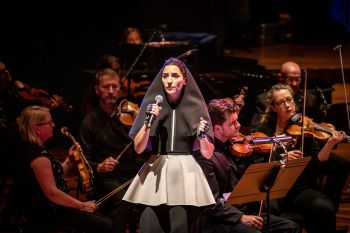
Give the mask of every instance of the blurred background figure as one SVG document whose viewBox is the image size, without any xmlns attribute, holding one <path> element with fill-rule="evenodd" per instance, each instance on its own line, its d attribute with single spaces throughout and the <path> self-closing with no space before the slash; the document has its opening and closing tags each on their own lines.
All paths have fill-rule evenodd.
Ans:
<svg viewBox="0 0 350 233">
<path fill-rule="evenodd" d="M 143 42 L 142 35 L 140 30 L 134 27 L 128 27 L 123 31 L 121 40 L 121 44 L 142 44 Z"/>
</svg>

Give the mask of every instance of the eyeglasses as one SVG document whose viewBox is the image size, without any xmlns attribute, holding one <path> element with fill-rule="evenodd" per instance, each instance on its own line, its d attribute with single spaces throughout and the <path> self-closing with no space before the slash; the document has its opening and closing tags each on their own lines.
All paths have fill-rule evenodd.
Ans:
<svg viewBox="0 0 350 233">
<path fill-rule="evenodd" d="M 53 125 L 54 124 L 53 120 L 49 120 L 51 121 L 43 122 L 36 124 L 36 126 L 41 126 L 49 124 L 49 125 Z"/>
<path fill-rule="evenodd" d="M 288 77 L 288 76 L 284 78 L 285 82 L 290 83 L 294 81 L 299 82 L 303 81 L 302 80 L 302 78 L 300 77 Z"/>
<path fill-rule="evenodd" d="M 288 97 L 285 99 L 283 99 L 275 102 L 276 105 L 281 106 L 282 104 L 287 105 L 285 104 L 290 104 L 294 101 L 292 97 Z"/>
</svg>

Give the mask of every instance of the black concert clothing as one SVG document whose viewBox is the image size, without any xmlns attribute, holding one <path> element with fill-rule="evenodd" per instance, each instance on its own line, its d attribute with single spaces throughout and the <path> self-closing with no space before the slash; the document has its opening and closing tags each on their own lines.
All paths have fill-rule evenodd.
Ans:
<svg viewBox="0 0 350 233">
<path fill-rule="evenodd" d="M 259 203 L 255 202 L 237 205 L 227 206 L 224 205 L 225 200 L 222 194 L 231 192 L 235 187 L 239 179 L 242 175 L 237 167 L 233 157 L 227 149 L 227 145 L 215 138 L 215 150 L 212 158 L 208 160 L 199 155 L 197 159 L 205 174 L 214 196 L 216 203 L 213 207 L 210 207 L 203 212 L 200 218 L 200 222 L 201 232 L 206 233 L 230 233 L 236 232 L 251 233 L 260 232 L 260 231 L 241 223 L 240 220 L 243 214 L 248 215 L 258 215 L 259 207 Z M 271 232 L 299 232 L 299 228 L 298 224 L 286 219 L 274 215 L 270 215 L 270 228 Z M 262 216 L 264 220 L 263 228 L 263 232 L 267 230 L 266 227 L 267 214 L 263 212 Z"/>
<path fill-rule="evenodd" d="M 41 226 L 61 226 L 68 227 L 85 232 L 113 232 L 113 223 L 111 219 L 96 212 L 94 213 L 89 213 L 81 210 L 58 205 L 50 201 L 43 192 L 36 178 L 33 170 L 31 167 L 31 162 L 37 158 L 42 157 L 47 157 L 50 161 L 57 188 L 64 192 L 68 193 L 68 185 L 64 177 L 63 168 L 60 161 L 48 150 L 45 148 L 32 143 L 22 142 L 18 147 L 18 153 L 16 154 L 17 174 L 16 179 L 18 195 L 18 202 L 19 210 L 29 221 L 31 223 Z"/>
<path fill-rule="evenodd" d="M 204 175 L 200 167 L 192 156 L 194 150 L 199 150 L 199 143 L 196 139 L 196 131 L 199 123 L 200 117 L 204 118 L 210 126 L 207 134 L 207 138 L 212 140 L 213 134 L 209 115 L 205 101 L 194 79 L 186 67 L 186 85 L 183 86 L 181 99 L 177 105 L 174 105 L 169 102 L 162 83 L 162 69 L 158 74 L 153 81 L 143 100 L 139 113 L 129 133 L 130 137 L 134 138 L 143 127 L 146 116 L 146 109 L 149 104 L 155 103 L 155 96 L 162 95 L 164 99 L 160 113 L 151 126 L 146 150 L 152 154 L 150 158 L 145 164 L 133 181 L 123 199 L 132 203 L 141 204 L 146 207 L 141 216 L 140 227 L 141 232 L 197 232 L 197 223 L 199 211 L 201 207 L 213 204 L 214 200 L 208 184 Z"/>
<path fill-rule="evenodd" d="M 344 158 L 332 152 L 328 160 L 319 165 L 319 175 L 322 177 L 327 177 L 326 181 L 323 187 L 322 193 L 332 200 L 338 210 L 340 199 L 342 191 L 346 183 L 347 177 L 350 170 L 350 162 Z M 266 97 L 267 91 L 257 96 L 256 101 L 256 110 L 252 119 L 250 130 L 252 132 L 258 132 L 261 125 L 260 121 L 266 107 Z M 317 120 L 322 119 L 322 114 L 319 107 L 320 105 L 315 95 L 307 91 L 306 112 L 306 116 L 312 118 L 314 122 L 320 122 Z M 301 89 L 294 96 L 296 108 L 296 112 L 301 112 L 303 103 L 303 93 Z"/>
<path fill-rule="evenodd" d="M 81 144 L 86 157 L 94 172 L 94 181 L 95 195 L 96 201 L 135 176 L 138 170 L 141 166 L 143 162 L 142 158 L 133 153 L 133 146 L 130 146 L 121 157 L 119 160 L 120 164 L 116 166 L 112 172 L 102 173 L 97 172 L 97 165 L 110 156 L 116 158 L 131 141 L 127 134 L 127 130 L 116 117 L 111 117 L 107 114 L 97 105 L 90 114 L 83 120 L 80 131 Z M 100 206 L 102 212 L 111 216 L 115 221 L 116 228 L 119 228 L 118 232 L 124 232 L 127 224 L 130 219 L 130 214 L 132 214 L 132 207 L 121 201 L 127 188 L 126 187 Z"/>
<path fill-rule="evenodd" d="M 327 197 L 319 191 L 319 179 L 320 170 L 325 162 L 320 162 L 318 159 L 318 153 L 320 149 L 318 142 L 312 137 L 305 137 L 304 146 L 304 157 L 311 156 L 312 158 L 287 194 L 286 197 L 279 200 L 279 206 L 277 211 L 282 215 L 286 212 L 296 212 L 304 218 L 305 227 L 308 233 L 331 233 L 335 231 L 336 227 L 336 209 L 334 203 Z M 275 131 L 276 124 L 273 120 L 268 123 L 262 124 L 258 131 L 265 133 L 269 136 L 273 136 Z M 291 146 L 286 146 L 287 150 L 298 150 L 300 141 L 299 139 L 297 145 Z M 275 160 L 281 159 L 280 154 L 274 152 L 273 156 Z"/>
</svg>

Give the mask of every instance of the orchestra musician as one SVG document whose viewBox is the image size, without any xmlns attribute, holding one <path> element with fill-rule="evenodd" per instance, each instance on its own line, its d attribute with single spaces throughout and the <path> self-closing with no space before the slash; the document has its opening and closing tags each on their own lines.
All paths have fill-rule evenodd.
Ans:
<svg viewBox="0 0 350 233">
<path fill-rule="evenodd" d="M 18 121 L 18 128 L 21 139 L 15 150 L 16 152 L 16 184 L 19 198 L 17 202 L 21 213 L 27 219 L 29 224 L 34 224 L 40 226 L 57 226 L 73 228 L 81 232 L 113 232 L 113 223 L 111 219 L 97 212 L 97 204 L 93 201 L 81 201 L 73 197 L 68 194 L 68 185 L 64 177 L 74 165 L 72 158 L 74 150 L 78 149 L 79 145 L 70 147 L 69 154 L 62 164 L 55 155 L 50 150 L 45 147 L 45 142 L 51 138 L 53 134 L 53 130 L 55 126 L 48 108 L 33 105 L 25 108 L 20 115 Z"/>
<path fill-rule="evenodd" d="M 143 42 L 141 31 L 138 28 L 134 27 L 128 27 L 123 31 L 121 40 L 121 44 L 135 44 L 139 45 L 144 43 Z"/>
<path fill-rule="evenodd" d="M 212 99 L 208 105 L 208 110 L 212 121 L 215 139 L 215 148 L 213 156 L 209 159 L 206 159 L 201 156 L 197 156 L 197 161 L 202 168 L 206 176 L 214 196 L 216 202 L 214 206 L 210 207 L 204 211 L 200 219 L 201 232 L 205 233 L 218 232 L 241 232 L 249 233 L 266 232 L 267 228 L 266 219 L 267 215 L 264 211 L 261 217 L 258 215 L 259 209 L 259 203 L 251 203 L 240 205 L 225 206 L 225 193 L 229 193 L 234 189 L 242 174 L 237 167 L 234 156 L 229 149 L 231 145 L 230 138 L 239 136 L 240 125 L 238 121 L 238 115 L 236 111 L 236 105 L 231 101 L 227 99 Z M 286 219 L 274 215 L 270 215 L 270 232 L 299 232 L 299 228 L 298 224 Z"/>
<path fill-rule="evenodd" d="M 305 227 L 308 233 L 328 233 L 335 232 L 336 228 L 336 209 L 334 203 L 327 197 L 318 190 L 318 174 L 319 170 L 323 165 L 329 159 L 331 151 L 336 144 L 344 140 L 345 136 L 345 132 L 333 130 L 332 135 L 321 148 L 317 141 L 312 137 L 305 137 L 304 150 L 299 149 L 301 139 L 299 139 L 297 145 L 290 145 L 286 146 L 288 153 L 288 159 L 297 159 L 304 156 L 311 156 L 312 158 L 285 198 L 281 199 L 280 206 L 280 211 L 292 210 L 300 214 L 304 219 Z M 260 122 L 260 126 L 257 130 L 270 136 L 288 134 L 288 128 L 292 122 L 292 117 L 296 112 L 296 105 L 293 96 L 293 92 L 290 86 L 282 84 L 275 84 L 268 92 L 266 96 L 267 105 L 265 114 Z M 275 159 L 281 159 L 280 154 L 274 153 Z"/>
<path fill-rule="evenodd" d="M 350 170 L 350 162 L 344 158 L 332 152 L 331 153 L 328 160 L 321 165 L 319 173 L 319 177 L 327 177 L 321 191 L 334 202 L 337 210 L 339 206 L 341 194 L 346 182 L 348 174 Z M 289 61 L 282 64 L 280 72 L 278 75 L 279 82 L 290 86 L 293 91 L 293 96 L 296 112 L 301 112 L 303 105 L 303 90 L 301 89 L 302 77 L 302 72 L 300 66 L 296 63 L 292 61 Z M 267 102 L 266 96 L 268 92 L 265 92 L 257 96 L 256 101 L 256 110 L 253 117 L 250 128 L 251 133 L 252 132 L 260 131 L 258 129 L 261 123 L 261 119 L 265 112 L 267 106 L 266 102 Z M 306 91 L 306 100 L 305 105 L 306 115 L 312 118 L 316 123 L 321 117 L 320 105 L 316 96 L 308 91 Z"/>
<path fill-rule="evenodd" d="M 120 96 L 121 90 L 120 75 L 112 69 L 106 68 L 97 71 L 94 82 L 92 110 L 83 120 L 80 129 L 80 141 L 85 155 L 93 170 L 94 178 L 95 198 L 99 199 L 112 191 L 127 181 L 135 176 L 143 161 L 142 156 L 136 156 L 131 148 L 127 149 L 118 161 L 116 158 L 131 141 L 128 135 L 128 128 L 124 126 L 118 116 L 118 107 L 121 100 Z M 125 192 L 127 187 L 126 187 L 100 206 L 100 211 L 112 217 L 116 227 L 116 232 L 125 232 L 127 228 L 127 224 L 129 224 L 129 231 L 136 231 L 136 222 L 132 216 L 134 212 L 129 204 L 121 200 Z"/>
<path fill-rule="evenodd" d="M 12 189 L 11 185 L 7 187 L 6 183 L 11 184 L 11 180 L 13 179 L 13 163 L 12 148 L 16 147 L 15 142 L 17 125 L 16 123 L 16 119 L 24 108 L 33 104 L 37 105 L 44 106 L 50 109 L 56 109 L 63 106 L 65 104 L 61 96 L 57 95 L 51 95 L 45 90 L 33 87 L 17 79 L 13 78 L 5 63 L 0 60 L 0 149 L 1 153 L 0 160 L 0 174 L 2 178 L 2 182 L 0 190 L 0 194 L 1 202 L 4 203 L 0 216 L 1 221 L 5 223 L 10 222 L 13 206 Z M 72 107 L 66 104 L 67 108 L 71 108 Z M 6 189 L 9 189 L 8 193 L 6 195 Z M 6 184 L 3 187 L 2 184 Z"/>
</svg>

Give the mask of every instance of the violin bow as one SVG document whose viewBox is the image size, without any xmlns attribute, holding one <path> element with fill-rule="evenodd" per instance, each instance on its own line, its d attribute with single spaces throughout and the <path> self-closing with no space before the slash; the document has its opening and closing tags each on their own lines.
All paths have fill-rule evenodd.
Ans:
<svg viewBox="0 0 350 233">
<path fill-rule="evenodd" d="M 132 178 L 116 188 L 112 191 L 104 196 L 98 200 L 96 201 L 96 205 L 98 206 L 102 204 L 102 203 L 106 201 L 114 195 L 118 193 L 120 191 L 126 187 L 132 182 L 134 178 Z"/>
<path fill-rule="evenodd" d="M 131 141 L 120 153 L 116 158 L 117 162 L 120 158 L 125 152 L 133 143 L 133 141 Z"/>
<path fill-rule="evenodd" d="M 305 140 L 304 131 L 304 125 L 306 113 L 306 107 L 307 89 L 307 70 L 304 66 L 303 71 L 304 78 L 303 101 L 302 119 L 301 136 L 301 145 L 300 149 L 302 153 L 302 157 L 303 156 L 304 150 L 304 138 Z"/>
<path fill-rule="evenodd" d="M 349 132 L 350 130 L 350 123 L 349 110 L 347 98 L 346 81 L 345 82 L 344 69 L 343 65 L 342 54 L 341 49 L 342 45 L 338 45 L 334 47 L 333 50 L 338 50 L 339 52 L 340 61 L 343 84 L 345 98 L 345 102 L 347 115 L 348 124 Z"/>
</svg>

